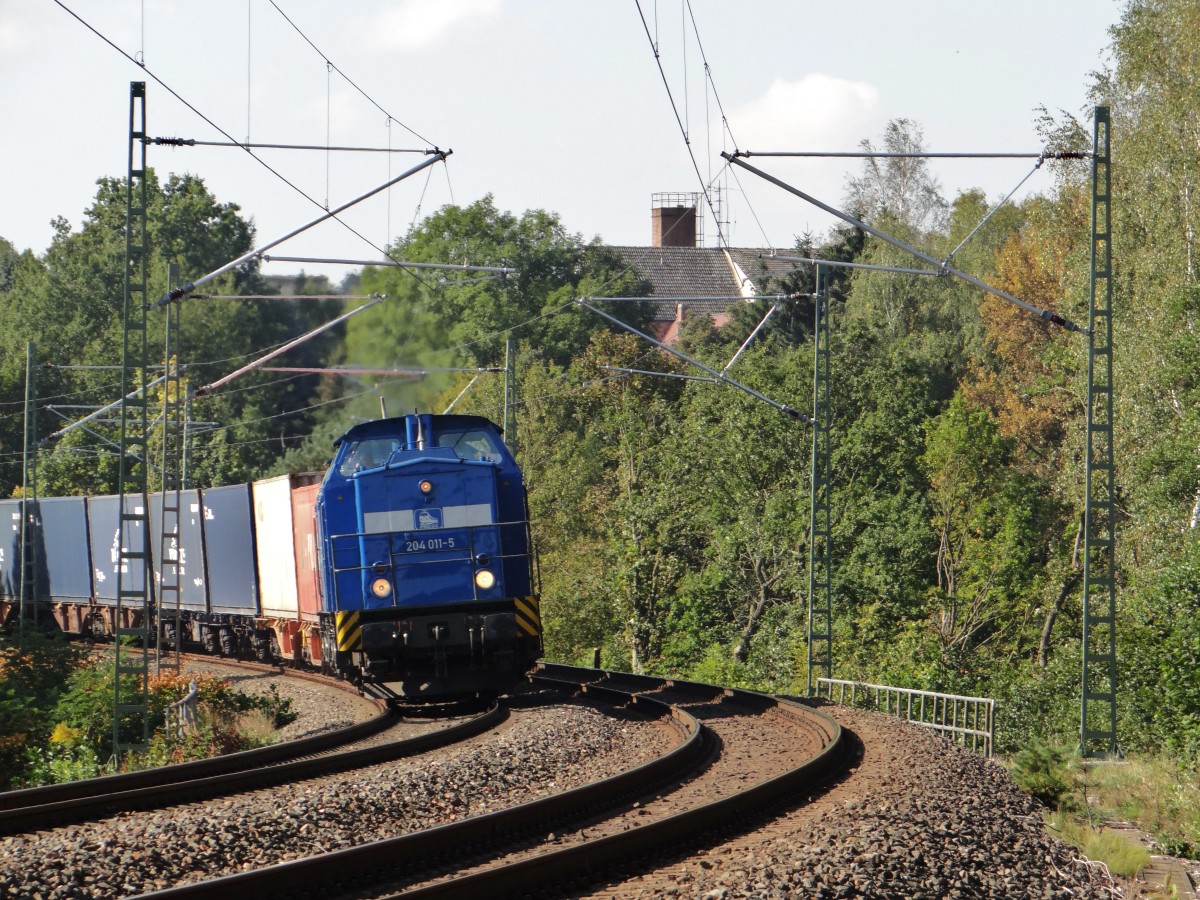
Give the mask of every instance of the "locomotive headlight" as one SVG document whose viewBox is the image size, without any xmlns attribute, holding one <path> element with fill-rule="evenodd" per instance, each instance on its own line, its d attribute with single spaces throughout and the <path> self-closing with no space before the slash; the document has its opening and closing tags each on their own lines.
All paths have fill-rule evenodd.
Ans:
<svg viewBox="0 0 1200 900">
<path fill-rule="evenodd" d="M 422 480 L 419 484 L 419 490 L 424 494 L 429 494 L 433 488 L 433 483 L 429 480 Z"/>
<path fill-rule="evenodd" d="M 475 573 L 475 583 L 480 589 L 487 590 L 494 586 L 496 580 L 494 574 L 490 571 L 486 569 L 481 569 Z"/>
<path fill-rule="evenodd" d="M 374 595 L 379 598 L 385 598 L 391 594 L 392 588 L 390 581 L 386 578 L 376 578 L 371 585 L 371 590 Z"/>
</svg>

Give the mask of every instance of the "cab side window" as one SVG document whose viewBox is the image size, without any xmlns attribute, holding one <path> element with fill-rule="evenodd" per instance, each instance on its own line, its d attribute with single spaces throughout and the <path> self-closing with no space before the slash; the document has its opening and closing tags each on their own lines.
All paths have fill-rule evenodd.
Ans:
<svg viewBox="0 0 1200 900">
<path fill-rule="evenodd" d="M 483 430 L 472 430 L 463 432 L 447 432 L 437 435 L 437 447 L 448 447 L 454 450 L 460 459 L 474 461 L 485 461 L 499 464 L 503 458 L 497 442 L 493 435 Z"/>
<path fill-rule="evenodd" d="M 392 438 L 384 438 L 359 441 L 350 446 L 339 467 L 339 473 L 346 478 L 365 469 L 377 468 L 386 464 L 392 454 L 399 446 L 399 440 Z"/>
</svg>

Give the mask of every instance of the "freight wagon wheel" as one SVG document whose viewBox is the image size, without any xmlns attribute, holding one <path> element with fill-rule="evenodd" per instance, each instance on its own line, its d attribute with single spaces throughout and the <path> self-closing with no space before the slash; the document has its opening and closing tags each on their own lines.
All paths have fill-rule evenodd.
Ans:
<svg viewBox="0 0 1200 900">
<path fill-rule="evenodd" d="M 85 618 L 84 625 L 84 632 L 89 633 L 93 640 L 102 640 L 107 638 L 107 629 L 101 616 L 94 614 L 90 614 Z"/>
<path fill-rule="evenodd" d="M 321 653 L 322 655 L 321 666 L 322 673 L 329 674 L 334 673 L 335 657 L 336 650 L 333 639 L 333 635 L 326 629 L 322 627 L 321 638 Z"/>
</svg>

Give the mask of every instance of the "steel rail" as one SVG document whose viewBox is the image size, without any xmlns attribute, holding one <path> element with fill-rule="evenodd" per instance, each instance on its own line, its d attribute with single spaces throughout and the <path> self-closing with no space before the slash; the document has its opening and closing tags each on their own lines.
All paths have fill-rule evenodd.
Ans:
<svg viewBox="0 0 1200 900">
<path fill-rule="evenodd" d="M 825 743 L 822 751 L 789 771 L 719 800 L 627 830 L 483 871 L 400 892 L 378 895 L 376 900 L 393 900 L 434 897 L 467 900 L 482 896 L 503 897 L 547 890 L 547 885 L 596 879 L 598 870 L 628 862 L 631 857 L 664 848 L 710 829 L 727 829 L 731 819 L 752 815 L 820 782 L 847 760 L 840 725 L 830 716 L 786 699 L 747 691 L 721 689 L 685 682 L 668 682 L 676 689 L 718 691 L 747 705 L 765 707 L 773 706 L 784 715 L 797 720 L 803 719 L 821 726 Z M 608 673 L 617 682 L 637 677 Z M 592 683 L 590 691 L 602 689 Z"/>
<path fill-rule="evenodd" d="M 410 756 L 470 738 L 502 722 L 508 713 L 496 702 L 483 712 L 454 726 L 387 744 L 330 754 L 324 752 L 346 741 L 345 732 L 352 732 L 351 740 L 361 739 L 395 723 L 397 718 L 391 711 L 366 722 L 308 740 L 290 742 L 191 763 L 20 792 L 12 802 L 18 802 L 39 791 L 46 791 L 43 801 L 23 806 L 12 806 L 0 811 L 0 834 L 16 834 L 130 810 L 155 809 L 228 794 L 282 784 L 318 775 L 346 771 Z M 86 792 L 72 796 L 71 788 Z"/>
<path fill-rule="evenodd" d="M 383 841 L 207 881 L 141 895 L 138 900 L 291 897 L 303 890 L 314 896 L 371 893 L 365 883 L 417 877 L 449 855 L 458 863 L 465 846 L 477 851 L 479 843 L 511 839 L 515 831 L 558 830 L 563 817 L 578 818 L 580 812 L 621 806 L 655 780 L 679 777 L 676 763 L 715 752 L 703 737 L 708 732 L 687 712 L 651 695 L 666 689 L 694 696 L 700 702 L 730 698 L 749 708 L 770 709 L 819 728 L 825 745 L 821 752 L 785 773 L 714 802 L 639 827 L 480 872 L 390 894 L 379 890 L 376 897 L 496 897 L 542 889 L 557 881 L 594 876 L 597 871 L 712 828 L 728 826 L 729 818 L 751 815 L 819 782 L 847 760 L 840 726 L 827 715 L 778 697 L 688 682 L 541 663 L 532 681 L 561 689 L 578 689 L 590 697 L 667 709 L 676 728 L 690 720 L 691 737 L 666 755 L 629 772 L 526 804 Z"/>
<path fill-rule="evenodd" d="M 141 895 L 137 900 L 198 900 L 233 900 L 237 898 L 292 897 L 302 891 L 332 893 L 335 889 L 327 886 L 366 876 L 403 875 L 406 867 L 419 877 L 432 861 L 445 856 L 457 862 L 465 847 L 510 839 L 515 832 L 542 829 L 564 816 L 577 816 L 581 810 L 606 810 L 695 769 L 711 753 L 710 734 L 691 714 L 651 697 L 572 679 L 567 682 L 547 675 L 532 675 L 530 680 L 561 691 L 584 692 L 590 697 L 612 703 L 629 703 L 665 718 L 684 738 L 682 742 L 660 757 L 618 775 L 512 807 L 388 839 L 237 874 Z"/>
</svg>

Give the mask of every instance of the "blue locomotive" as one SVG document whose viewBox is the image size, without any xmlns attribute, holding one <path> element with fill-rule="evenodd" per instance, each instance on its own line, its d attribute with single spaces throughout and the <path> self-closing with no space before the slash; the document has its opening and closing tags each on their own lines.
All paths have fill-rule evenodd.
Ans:
<svg viewBox="0 0 1200 900">
<path fill-rule="evenodd" d="M 480 416 L 415 414 L 363 423 L 352 428 L 335 443 L 337 453 L 321 485 L 316 502 L 317 539 L 321 580 L 321 656 L 328 668 L 385 692 L 409 698 L 489 690 L 525 672 L 542 653 L 542 639 L 523 476 L 494 423 Z"/>
</svg>

